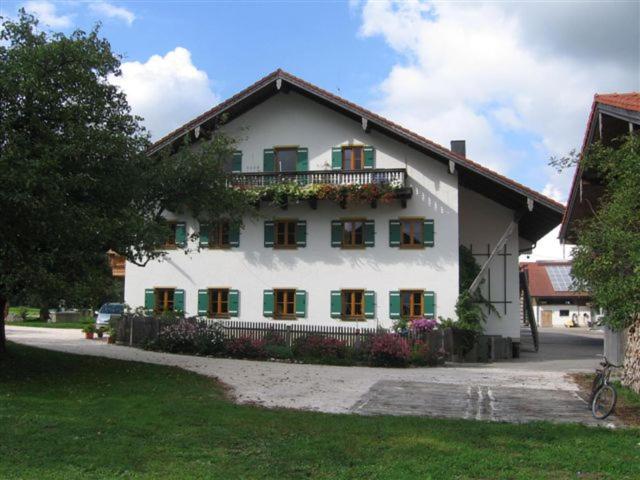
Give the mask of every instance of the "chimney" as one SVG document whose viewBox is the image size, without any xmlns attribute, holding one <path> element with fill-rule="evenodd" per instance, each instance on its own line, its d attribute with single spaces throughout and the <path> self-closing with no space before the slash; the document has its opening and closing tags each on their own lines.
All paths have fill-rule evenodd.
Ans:
<svg viewBox="0 0 640 480">
<path fill-rule="evenodd" d="M 449 149 L 453 152 L 466 158 L 466 144 L 465 140 L 453 140 L 450 142 L 451 148 Z"/>
</svg>

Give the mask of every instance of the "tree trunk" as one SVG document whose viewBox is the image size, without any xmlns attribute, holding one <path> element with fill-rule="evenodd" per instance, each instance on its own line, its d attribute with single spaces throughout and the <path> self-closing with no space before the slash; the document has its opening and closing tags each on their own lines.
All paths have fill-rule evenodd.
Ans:
<svg viewBox="0 0 640 480">
<path fill-rule="evenodd" d="M 623 385 L 627 386 L 636 392 L 640 394 L 640 316 L 638 316 L 633 325 L 629 328 L 626 347 L 622 381 Z"/>
<path fill-rule="evenodd" d="M 5 319 L 8 313 L 8 301 L 4 296 L 0 295 L 0 356 L 3 356 L 6 352 L 6 344 L 5 323 Z"/>
<path fill-rule="evenodd" d="M 44 307 L 41 307 L 39 311 L 39 317 L 40 321 L 47 322 L 50 318 L 49 309 Z"/>
</svg>

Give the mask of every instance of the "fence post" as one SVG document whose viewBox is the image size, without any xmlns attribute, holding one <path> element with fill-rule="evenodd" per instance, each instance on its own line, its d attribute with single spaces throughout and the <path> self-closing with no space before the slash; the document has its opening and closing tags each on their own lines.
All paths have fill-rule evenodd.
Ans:
<svg viewBox="0 0 640 480">
<path fill-rule="evenodd" d="M 129 319 L 130 327 L 130 333 L 129 346 L 132 346 L 133 344 L 133 317 L 132 315 Z"/>
<path fill-rule="evenodd" d="M 285 341 L 288 347 L 292 347 L 291 338 L 291 326 L 289 325 L 286 326 L 285 335 Z"/>
</svg>

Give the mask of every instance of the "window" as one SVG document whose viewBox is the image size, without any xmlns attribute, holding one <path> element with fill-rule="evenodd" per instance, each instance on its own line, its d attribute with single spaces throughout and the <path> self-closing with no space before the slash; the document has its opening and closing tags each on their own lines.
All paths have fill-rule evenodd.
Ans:
<svg viewBox="0 0 640 480">
<path fill-rule="evenodd" d="M 342 229 L 342 248 L 357 248 L 365 246 L 364 235 L 364 220 L 346 220 L 342 222 L 343 231 Z"/>
<path fill-rule="evenodd" d="M 175 248 L 176 246 L 177 230 L 178 226 L 177 222 L 168 222 L 168 226 L 170 230 L 170 232 L 165 242 L 164 247 L 167 248 Z"/>
<path fill-rule="evenodd" d="M 229 317 L 229 289 L 209 289 L 209 298 L 208 313 L 210 317 L 217 318 L 222 318 Z"/>
<path fill-rule="evenodd" d="M 174 311 L 174 303 L 175 289 L 171 288 L 156 288 L 154 291 L 155 304 L 154 307 L 154 313 L 159 314 L 165 312 L 169 312 Z"/>
<path fill-rule="evenodd" d="M 291 319 L 296 317 L 296 293 L 295 289 L 274 289 L 275 305 L 274 317 L 281 319 Z"/>
<path fill-rule="evenodd" d="M 365 317 L 364 298 L 364 290 L 342 290 L 341 294 L 342 312 L 342 319 L 361 319 Z"/>
<path fill-rule="evenodd" d="M 413 248 L 423 247 L 423 225 L 424 221 L 420 217 L 415 219 L 400 219 L 401 230 L 400 247 Z"/>
<path fill-rule="evenodd" d="M 296 228 L 297 220 L 277 220 L 275 223 L 275 248 L 294 248 L 297 246 L 296 239 Z"/>
<path fill-rule="evenodd" d="M 276 171 L 285 172 L 295 172 L 297 169 L 298 151 L 297 147 L 288 147 L 284 148 L 276 148 L 275 151 L 276 160 L 275 164 L 276 168 Z"/>
<path fill-rule="evenodd" d="M 400 292 L 401 308 L 401 317 L 406 318 L 411 318 L 422 317 L 424 312 L 423 303 L 423 290 L 405 290 Z"/>
<path fill-rule="evenodd" d="M 364 160 L 363 147 L 359 146 L 352 146 L 348 147 L 343 147 L 342 152 L 342 170 L 359 170 L 364 168 Z"/>
<path fill-rule="evenodd" d="M 230 226 L 228 221 L 219 221 L 212 224 L 210 235 L 209 244 L 210 248 L 226 248 L 230 247 Z"/>
<path fill-rule="evenodd" d="M 568 317 L 570 312 L 568 311 L 570 310 L 559 310 L 559 316 L 564 317 Z"/>
</svg>

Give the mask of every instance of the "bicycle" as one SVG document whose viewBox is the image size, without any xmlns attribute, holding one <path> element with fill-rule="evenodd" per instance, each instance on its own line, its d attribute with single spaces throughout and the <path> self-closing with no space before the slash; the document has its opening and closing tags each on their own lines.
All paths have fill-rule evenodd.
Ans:
<svg viewBox="0 0 640 480">
<path fill-rule="evenodd" d="M 592 388 L 588 404 L 595 419 L 602 420 L 608 417 L 614 410 L 617 399 L 617 393 L 614 387 L 609 383 L 612 368 L 620 368 L 621 366 L 610 363 L 604 355 L 601 363 L 602 369 L 596 369 L 596 376 L 593 381 Z"/>
</svg>

